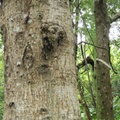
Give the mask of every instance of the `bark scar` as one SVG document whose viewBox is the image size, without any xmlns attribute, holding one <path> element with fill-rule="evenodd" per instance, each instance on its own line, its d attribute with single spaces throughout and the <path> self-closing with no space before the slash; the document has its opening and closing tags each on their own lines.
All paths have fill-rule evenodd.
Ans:
<svg viewBox="0 0 120 120">
<path fill-rule="evenodd" d="M 26 69 L 28 69 L 32 67 L 33 65 L 33 52 L 30 44 L 28 44 L 25 48 L 23 56 L 23 64 Z"/>
<path fill-rule="evenodd" d="M 66 39 L 66 32 L 63 27 L 55 23 L 49 22 L 51 23 L 44 22 L 46 23 L 42 23 L 41 28 L 42 41 L 43 45 L 42 53 L 44 54 L 45 58 L 49 58 L 49 56 L 51 56 L 54 52 L 55 51 L 56 51 L 59 46 L 62 45 L 63 41 L 67 40 Z"/>
</svg>

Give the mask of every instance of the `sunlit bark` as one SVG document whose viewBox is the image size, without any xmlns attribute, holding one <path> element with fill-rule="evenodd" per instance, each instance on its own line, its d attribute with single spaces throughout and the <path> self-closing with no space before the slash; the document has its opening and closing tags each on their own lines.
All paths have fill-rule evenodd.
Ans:
<svg viewBox="0 0 120 120">
<path fill-rule="evenodd" d="M 109 43 L 109 38 L 108 33 L 109 35 L 110 22 L 107 15 L 107 9 L 106 0 L 95 0 L 94 7 L 95 5 L 94 12 L 95 16 L 96 30 L 96 45 L 102 47 L 106 49 L 98 48 L 96 48 L 96 64 L 95 68 L 96 76 L 96 82 L 97 100 L 97 120 L 114 120 L 113 110 L 112 97 L 112 93 L 110 79 L 110 71 L 108 66 L 110 62 L 110 58 Z M 106 64 L 106 65 L 104 64 L 105 62 Z M 100 58 L 100 62 L 99 60 Z"/>
<path fill-rule="evenodd" d="M 0 24 L 5 24 L 2 27 L 4 34 L 5 58 L 5 95 L 4 116 L 4 120 L 64 120 L 80 120 L 79 113 L 79 105 L 77 95 L 76 78 L 75 55 L 75 39 L 73 34 L 69 8 L 69 0 L 9 0 L 5 0 L 2 6 L 3 14 L 2 20 L 0 20 Z"/>
</svg>

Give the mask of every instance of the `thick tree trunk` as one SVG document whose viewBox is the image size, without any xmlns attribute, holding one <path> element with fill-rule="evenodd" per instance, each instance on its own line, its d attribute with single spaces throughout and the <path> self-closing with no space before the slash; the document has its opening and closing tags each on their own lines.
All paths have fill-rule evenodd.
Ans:
<svg viewBox="0 0 120 120">
<path fill-rule="evenodd" d="M 4 24 L 2 27 L 4 34 L 5 58 L 5 95 L 4 116 L 4 120 L 52 120 L 80 120 L 79 113 L 79 105 L 77 97 L 76 77 L 75 56 L 75 39 L 73 34 L 69 8 L 69 0 L 18 0 L 20 1 L 12 0 L 5 0 L 2 6 L 3 13 L 4 17 Z"/>
<path fill-rule="evenodd" d="M 94 10 L 95 14 L 96 32 L 97 41 L 96 42 L 96 46 L 99 46 L 104 48 L 102 49 L 96 48 L 96 68 L 95 66 L 96 74 L 96 79 L 97 85 L 96 83 L 97 97 L 97 120 L 114 120 L 113 110 L 112 99 L 112 93 L 110 79 L 110 75 L 109 68 L 108 66 L 104 64 L 104 62 L 108 64 L 110 63 L 110 59 L 109 46 L 109 38 L 108 34 L 109 34 L 110 23 L 107 15 L 107 11 L 106 0 L 95 0 L 95 2 L 94 6 L 95 6 Z M 99 59 L 102 59 L 100 60 L 99 62 Z M 103 61 L 101 62 L 100 62 L 101 60 Z"/>
</svg>

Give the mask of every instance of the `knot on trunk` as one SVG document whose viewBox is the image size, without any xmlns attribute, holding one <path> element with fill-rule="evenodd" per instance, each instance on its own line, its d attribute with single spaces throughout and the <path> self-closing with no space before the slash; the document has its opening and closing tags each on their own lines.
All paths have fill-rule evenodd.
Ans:
<svg viewBox="0 0 120 120">
<path fill-rule="evenodd" d="M 53 51 L 56 51 L 59 46 L 63 44 L 62 43 L 65 39 L 66 41 L 66 33 L 63 27 L 55 23 L 51 23 L 51 22 L 49 23 L 45 22 L 47 23 L 43 23 L 41 27 L 41 31 L 42 39 L 43 47 L 42 51 L 46 58 L 52 54 L 55 52 Z"/>
</svg>

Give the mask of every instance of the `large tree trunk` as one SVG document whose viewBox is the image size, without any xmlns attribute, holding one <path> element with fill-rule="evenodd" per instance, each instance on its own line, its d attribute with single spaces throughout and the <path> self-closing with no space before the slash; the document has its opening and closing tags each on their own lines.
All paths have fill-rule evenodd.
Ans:
<svg viewBox="0 0 120 120">
<path fill-rule="evenodd" d="M 72 30 L 72 26 L 70 18 L 69 4 L 69 0 L 5 0 L 2 6 L 3 13 L 4 17 L 3 18 L 4 20 L 0 20 L 0 25 L 4 21 L 2 27 L 4 34 L 5 58 L 5 95 L 4 116 L 4 120 L 64 120 L 80 120 L 79 113 L 79 105 L 77 97 L 76 77 L 75 56 L 75 40 L 74 35 Z"/>
<path fill-rule="evenodd" d="M 96 79 L 97 85 L 96 83 L 97 99 L 97 120 L 114 120 L 113 110 L 112 99 L 112 93 L 110 81 L 110 73 L 108 65 L 110 66 L 109 63 L 110 63 L 109 42 L 109 34 L 110 22 L 107 15 L 107 11 L 106 0 L 95 0 L 95 5 L 94 3 L 95 8 L 94 9 L 95 15 L 96 31 L 96 35 L 97 39 L 96 42 L 96 46 L 102 47 L 101 48 L 96 48 L 96 65 L 95 69 L 96 75 Z"/>
</svg>

